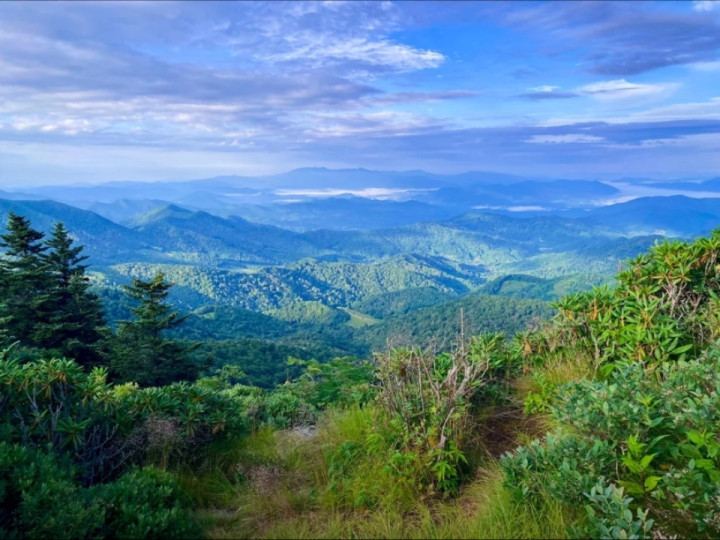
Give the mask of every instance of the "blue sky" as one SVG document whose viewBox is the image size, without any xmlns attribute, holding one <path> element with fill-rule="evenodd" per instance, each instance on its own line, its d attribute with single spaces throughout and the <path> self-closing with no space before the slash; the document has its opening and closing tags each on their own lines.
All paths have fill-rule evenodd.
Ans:
<svg viewBox="0 0 720 540">
<path fill-rule="evenodd" d="M 655 177 L 700 177 L 720 175 L 720 2 L 352 2 L 59 2 L 0 2 L 0 187 L 61 183 L 198 178 L 224 174 L 270 174 L 304 166 L 350 167 L 441 172 L 488 170 L 538 177 L 588 178 Z"/>
</svg>

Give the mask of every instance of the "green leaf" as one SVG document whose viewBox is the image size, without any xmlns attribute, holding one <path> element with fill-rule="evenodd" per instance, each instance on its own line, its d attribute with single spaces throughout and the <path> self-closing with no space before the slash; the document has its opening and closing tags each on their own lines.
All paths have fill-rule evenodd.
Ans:
<svg viewBox="0 0 720 540">
<path fill-rule="evenodd" d="M 714 469 L 714 463 L 712 460 L 706 459 L 698 459 L 697 458 L 696 463 L 697 468 L 702 469 L 708 470 L 710 469 Z"/>
<path fill-rule="evenodd" d="M 696 431 L 689 431 L 687 434 L 687 438 L 692 442 L 699 448 L 702 448 L 705 444 L 705 439 L 703 435 Z"/>
<path fill-rule="evenodd" d="M 645 479 L 644 486 L 647 491 L 651 491 L 655 488 L 662 477 L 656 476 L 650 476 Z"/>
<path fill-rule="evenodd" d="M 693 347 L 693 344 L 687 344 L 674 349 L 672 352 L 674 354 L 681 354 L 688 351 L 689 350 Z"/>
<path fill-rule="evenodd" d="M 657 454 L 651 454 L 645 456 L 641 459 L 640 464 L 641 470 L 645 470 L 649 465 Z"/>
<path fill-rule="evenodd" d="M 619 481 L 618 484 L 626 489 L 629 494 L 635 494 L 642 495 L 644 492 L 643 486 L 635 482 L 631 481 Z"/>
<path fill-rule="evenodd" d="M 687 444 L 680 444 L 679 447 L 682 454 L 689 458 L 698 459 L 702 459 L 702 455 L 696 446 L 691 445 Z"/>
</svg>

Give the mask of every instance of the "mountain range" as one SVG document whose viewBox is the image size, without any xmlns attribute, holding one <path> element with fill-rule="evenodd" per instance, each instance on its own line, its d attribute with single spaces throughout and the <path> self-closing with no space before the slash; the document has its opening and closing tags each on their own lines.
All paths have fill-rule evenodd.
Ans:
<svg viewBox="0 0 720 540">
<path fill-rule="evenodd" d="M 298 332 L 306 338 L 285 340 L 283 347 L 328 342 L 328 350 L 352 353 L 381 345 L 395 333 L 418 338 L 418 328 L 432 320 L 436 326 L 464 305 L 474 325 L 496 328 L 481 318 L 489 312 L 479 305 L 489 305 L 503 328 L 526 323 L 532 316 L 548 314 L 543 303 L 573 291 L 610 281 L 621 262 L 643 251 L 663 237 L 693 238 L 720 225 L 720 205 L 717 198 L 692 198 L 684 195 L 652 196 L 612 203 L 622 196 L 622 186 L 597 181 L 537 180 L 489 173 L 434 175 L 419 170 L 399 173 L 362 170 L 301 169 L 272 177 L 214 177 L 206 180 L 142 184 L 140 182 L 26 189 L 0 193 L 0 221 L 10 210 L 29 217 L 34 227 L 45 231 L 61 220 L 86 250 L 96 285 L 109 303 L 111 319 L 126 316 L 118 286 L 133 279 L 148 279 L 160 270 L 174 283 L 171 300 L 184 310 L 201 313 L 210 308 L 218 316 L 238 320 L 222 307 L 270 317 L 249 325 L 250 333 L 238 330 L 235 336 L 243 338 L 276 341 L 259 329 L 272 319 L 288 336 Z M 512 313 L 522 313 L 516 302 L 537 302 L 525 314 L 515 319 Z M 716 179 L 701 184 L 703 193 L 719 188 Z M 670 191 L 689 182 L 662 183 Z M 228 329 L 222 340 L 232 334 L 233 323 L 221 323 Z M 495 305 L 489 298 L 503 297 L 506 304 Z M 290 334 L 282 324 L 301 325 Z"/>
</svg>

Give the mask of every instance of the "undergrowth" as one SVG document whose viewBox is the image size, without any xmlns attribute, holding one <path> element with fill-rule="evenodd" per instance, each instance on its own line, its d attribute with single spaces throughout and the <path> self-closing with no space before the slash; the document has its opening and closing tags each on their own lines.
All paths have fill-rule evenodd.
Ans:
<svg viewBox="0 0 720 540">
<path fill-rule="evenodd" d="M 503 478 L 498 465 L 483 452 L 485 463 L 455 497 L 441 498 L 419 494 L 417 487 L 404 482 L 386 469 L 379 454 L 353 452 L 350 448 L 362 446 L 375 423 L 377 411 L 372 407 L 353 407 L 345 410 L 329 410 L 322 416 L 316 435 L 309 437 L 291 431 L 277 432 L 262 430 L 237 443 L 232 455 L 242 464 L 233 474 L 217 469 L 201 477 L 184 477 L 182 484 L 202 510 L 196 515 L 210 538 L 489 538 L 565 538 L 568 526 L 583 517 L 548 497 L 539 505 L 529 506 L 517 502 L 502 482 Z"/>
</svg>

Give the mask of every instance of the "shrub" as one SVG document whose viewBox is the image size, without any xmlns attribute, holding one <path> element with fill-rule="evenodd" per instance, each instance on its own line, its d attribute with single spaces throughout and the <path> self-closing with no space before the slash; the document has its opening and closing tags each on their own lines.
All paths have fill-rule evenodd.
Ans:
<svg viewBox="0 0 720 540">
<path fill-rule="evenodd" d="M 432 490 L 437 489 L 444 492 L 453 492 L 458 490 L 461 468 L 468 463 L 462 451 L 473 395 L 491 380 L 490 369 L 500 370 L 505 366 L 506 358 L 503 334 L 488 334 L 471 339 L 468 346 L 461 342 L 452 352 L 438 355 L 415 349 L 397 349 L 377 358 L 377 375 L 379 382 L 378 404 L 382 415 L 394 433 L 387 464 L 398 476 L 407 475 L 413 470 L 420 483 Z"/>
<path fill-rule="evenodd" d="M 582 381 L 566 385 L 557 396 L 551 414 L 566 428 L 502 457 L 508 485 L 521 497 L 532 499 L 544 490 L 568 504 L 590 504 L 597 514 L 598 506 L 619 508 L 618 501 L 628 499 L 627 508 L 642 524 L 643 535 L 652 527 L 652 520 L 646 519 L 645 508 L 659 526 L 685 534 L 689 531 L 713 535 L 720 533 L 720 418 L 720 349 L 714 348 L 698 359 L 665 364 L 648 373 L 639 362 L 620 366 L 604 381 Z M 610 531 L 637 532 L 637 527 L 605 520 L 603 525 Z M 623 495 L 608 490 L 615 484 L 623 489 Z"/>
<path fill-rule="evenodd" d="M 89 498 L 97 503 L 104 513 L 104 526 L 94 533 L 104 537 L 129 538 L 146 538 L 151 537 L 174 538 L 197 538 L 201 532 L 187 511 L 188 500 L 181 492 L 176 482 L 169 473 L 150 467 L 130 471 L 111 484 L 94 486 L 88 493 Z"/>
<path fill-rule="evenodd" d="M 19 445 L 0 441 L 0 527 L 9 536 L 61 538 L 109 537 L 126 538 L 153 537 L 196 537 L 200 532 L 187 511 L 187 505 L 172 477 L 167 473 L 152 468 L 138 469 L 124 475 L 114 482 L 85 488 L 78 483 L 78 470 L 68 461 L 59 456 Z"/>
</svg>

